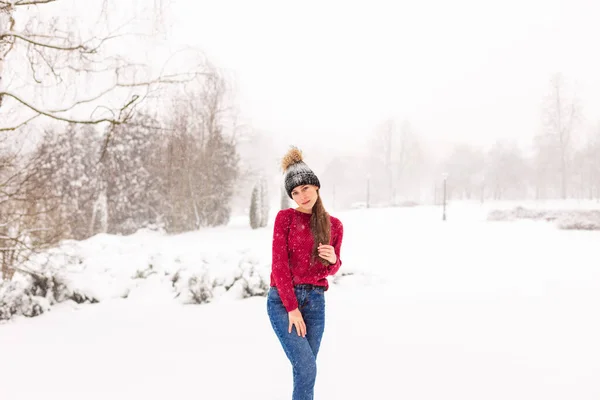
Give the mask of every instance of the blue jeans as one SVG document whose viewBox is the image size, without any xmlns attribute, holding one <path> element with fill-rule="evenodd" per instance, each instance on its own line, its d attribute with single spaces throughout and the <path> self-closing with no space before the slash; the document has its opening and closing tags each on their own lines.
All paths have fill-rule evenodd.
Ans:
<svg viewBox="0 0 600 400">
<path fill-rule="evenodd" d="M 276 288 L 271 287 L 268 294 L 267 303 L 267 311 L 273 328 L 282 346 L 285 353 L 292 365 L 293 371 L 293 391 L 292 400 L 313 400 L 315 383 L 317 370 L 316 361 L 325 325 L 325 305 L 324 288 L 307 285 L 296 285 L 295 292 L 299 309 L 303 317 L 306 327 L 306 337 L 299 336 L 294 325 L 292 329 L 292 333 L 288 333 L 289 323 L 288 313 L 283 304 Z"/>
</svg>

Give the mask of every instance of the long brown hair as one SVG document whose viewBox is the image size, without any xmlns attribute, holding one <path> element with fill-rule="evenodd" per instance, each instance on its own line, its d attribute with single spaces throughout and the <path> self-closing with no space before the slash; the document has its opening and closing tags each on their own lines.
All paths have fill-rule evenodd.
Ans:
<svg viewBox="0 0 600 400">
<path fill-rule="evenodd" d="M 310 226 L 314 241 L 312 256 L 313 261 L 318 257 L 319 259 L 323 265 L 329 265 L 328 261 L 318 256 L 318 249 L 319 243 L 329 245 L 331 238 L 331 224 L 329 215 L 325 209 L 318 190 L 317 191 L 318 198 L 312 209 L 312 214 L 310 220 Z"/>
</svg>

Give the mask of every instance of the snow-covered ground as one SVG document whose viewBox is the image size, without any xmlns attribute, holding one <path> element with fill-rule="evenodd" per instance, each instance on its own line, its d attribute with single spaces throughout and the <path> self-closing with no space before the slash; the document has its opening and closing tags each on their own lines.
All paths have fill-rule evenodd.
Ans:
<svg viewBox="0 0 600 400">
<path fill-rule="evenodd" d="M 490 222 L 485 219 L 491 205 L 451 204 L 446 222 L 441 222 L 441 207 L 365 209 L 331 213 L 341 219 L 345 228 L 341 272 L 355 273 L 335 280 L 327 294 L 327 323 L 319 357 L 316 399 L 491 400 L 596 400 L 600 398 L 600 269 L 599 254 L 600 232 L 559 230 L 551 223 L 535 221 Z M 72 284 L 102 300 L 95 304 L 60 303 L 38 318 L 18 317 L 0 326 L 0 400 L 140 399 L 281 400 L 291 399 L 291 368 L 269 324 L 264 297 L 216 296 L 212 304 L 185 304 L 175 285 L 165 284 L 180 263 L 189 272 L 200 264 L 214 276 L 228 277 L 241 261 L 252 263 L 261 274 L 268 274 L 272 226 L 252 232 L 245 218 L 234 219 L 230 226 L 169 237 L 146 232 L 128 237 L 96 237 L 77 245 L 77 256 L 85 261 L 69 275 Z M 151 258 L 157 272 L 131 279 L 147 267 Z"/>
</svg>

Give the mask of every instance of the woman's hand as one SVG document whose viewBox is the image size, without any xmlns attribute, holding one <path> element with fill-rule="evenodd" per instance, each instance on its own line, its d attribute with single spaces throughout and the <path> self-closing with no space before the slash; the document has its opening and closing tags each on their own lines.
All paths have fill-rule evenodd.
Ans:
<svg viewBox="0 0 600 400">
<path fill-rule="evenodd" d="M 295 325 L 297 332 L 299 336 L 305 337 L 306 333 L 306 326 L 301 313 L 297 307 L 296 309 L 288 313 L 289 320 L 289 324 L 288 333 L 292 333 L 292 326 Z"/>
<path fill-rule="evenodd" d="M 334 250 L 334 247 L 330 245 L 324 245 L 320 243 L 319 244 L 318 249 L 318 253 L 320 257 L 326 260 L 332 264 L 335 264 L 337 260 L 337 257 Z"/>
</svg>

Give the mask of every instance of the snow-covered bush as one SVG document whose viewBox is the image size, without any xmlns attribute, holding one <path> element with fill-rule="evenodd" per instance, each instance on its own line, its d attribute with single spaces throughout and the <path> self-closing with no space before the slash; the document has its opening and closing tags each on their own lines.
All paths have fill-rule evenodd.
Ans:
<svg viewBox="0 0 600 400">
<path fill-rule="evenodd" d="M 210 302 L 214 296 L 214 290 L 216 286 L 214 281 L 213 281 L 206 272 L 200 276 L 193 276 L 188 279 L 188 289 L 192 299 L 194 303 L 201 304 Z"/>
<path fill-rule="evenodd" d="M 68 300 L 72 300 L 78 303 L 85 303 L 83 302 L 95 303 L 99 302 L 94 297 L 74 288 L 70 287 L 68 279 L 63 273 L 56 271 L 46 271 L 45 275 L 31 275 L 31 291 L 34 295 L 45 298 L 52 304 L 59 303 Z"/>
<path fill-rule="evenodd" d="M 28 317 L 33 317 L 42 314 L 50 309 L 50 302 L 42 296 L 38 296 L 32 293 L 32 289 L 28 282 L 17 280 L 13 281 L 0 281 L 0 320 L 8 320 L 17 315 L 22 315 Z"/>
<path fill-rule="evenodd" d="M 487 219 L 490 221 L 512 221 L 522 219 L 534 220 L 539 221 L 555 222 L 560 229 L 587 230 L 600 230 L 600 210 L 572 210 L 542 209 L 535 210 L 533 209 L 526 209 L 522 207 L 517 207 L 510 210 L 494 210 L 489 213 Z"/>
<path fill-rule="evenodd" d="M 46 270 L 43 274 L 23 274 L 21 271 L 13 281 L 0 281 L 0 320 L 6 320 L 11 318 L 15 315 L 22 315 L 28 317 L 34 317 L 50 310 L 51 306 L 58 303 L 70 300 L 80 303 L 88 302 L 93 303 L 98 302 L 93 297 L 69 287 L 68 281 L 62 274 L 57 271 Z"/>
<path fill-rule="evenodd" d="M 258 263 L 256 260 L 248 259 L 250 260 L 243 260 L 240 264 L 239 274 L 236 275 L 237 281 L 241 282 L 243 291 L 242 292 L 242 297 L 245 298 L 256 296 L 265 296 L 268 292 L 270 284 L 267 275 L 259 270 Z"/>
<path fill-rule="evenodd" d="M 572 213 L 563 216 L 557 220 L 557 225 L 560 229 L 571 230 L 600 230 L 600 211 L 589 210 L 587 211 L 581 211 L 576 213 Z"/>
<path fill-rule="evenodd" d="M 47 311 L 52 305 L 66 301 L 95 303 L 111 299 L 146 302 L 177 302 L 183 304 L 201 304 L 225 300 L 237 300 L 254 296 L 265 296 L 269 289 L 270 277 L 270 245 L 263 245 L 264 239 L 246 235 L 232 236 L 229 230 L 211 228 L 206 230 L 177 235 L 146 229 L 127 236 L 112 235 L 102 233 L 82 241 L 63 241 L 58 247 L 36 254 L 22 270 L 30 273 L 18 272 L 13 283 L 5 283 L 0 293 L 0 304 L 2 308 L 2 318 L 7 319 L 17 314 L 31 316 Z"/>
<path fill-rule="evenodd" d="M 256 296 L 265 296 L 269 288 L 268 275 L 265 268 L 261 269 L 258 265 L 258 261 L 248 257 L 241 257 L 237 269 L 233 271 L 219 271 L 218 268 L 209 269 L 207 264 L 198 269 L 180 269 L 171 278 L 174 289 L 177 293 L 175 297 L 184 304 L 199 304 L 208 303 L 219 297 L 223 296 L 234 299 L 241 299 Z"/>
<path fill-rule="evenodd" d="M 415 207 L 420 206 L 420 203 L 419 203 L 415 201 L 402 201 L 400 202 L 395 204 L 396 207 Z"/>
<path fill-rule="evenodd" d="M 522 207 L 515 207 L 514 209 L 502 210 L 493 210 L 488 213 L 487 219 L 490 221 L 509 221 L 521 219 L 538 220 L 553 221 L 560 217 L 561 214 L 569 211 L 561 210 L 544 210 L 542 209 L 538 210 L 526 209 Z"/>
</svg>

